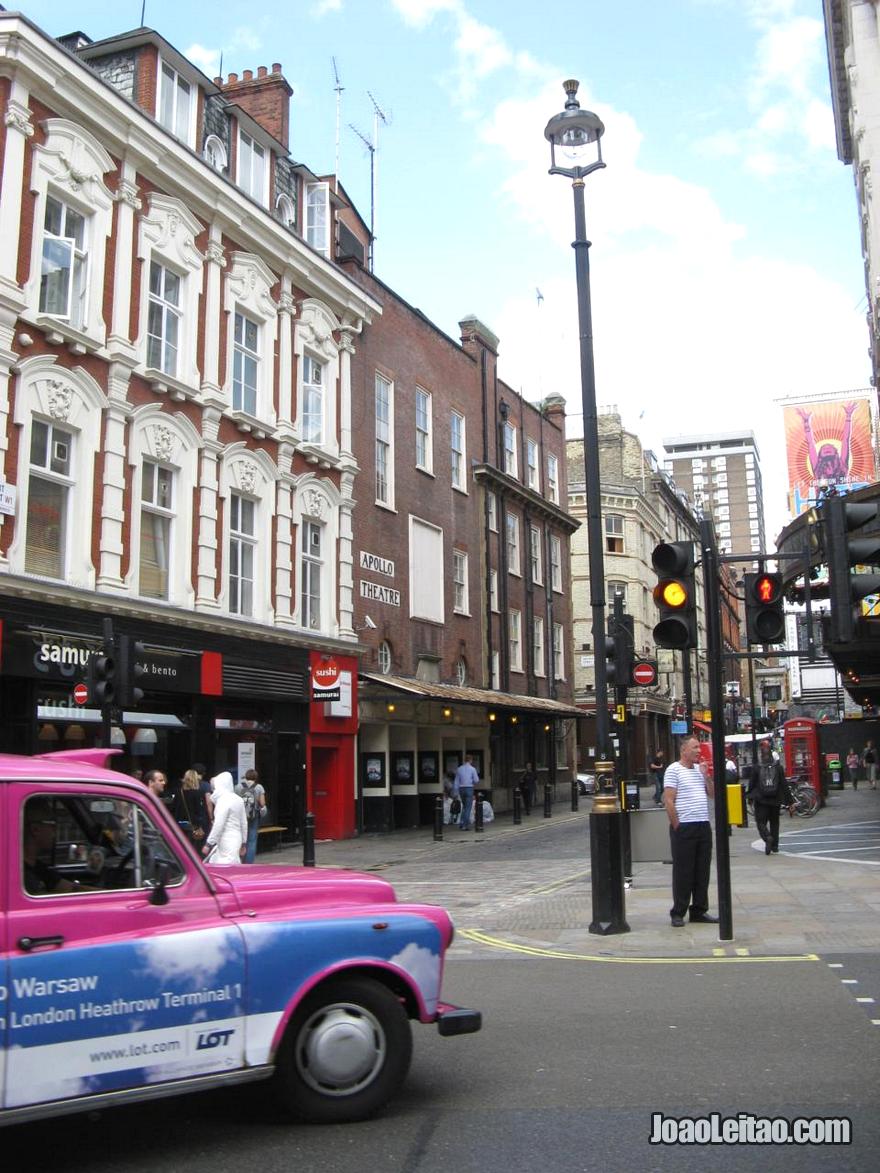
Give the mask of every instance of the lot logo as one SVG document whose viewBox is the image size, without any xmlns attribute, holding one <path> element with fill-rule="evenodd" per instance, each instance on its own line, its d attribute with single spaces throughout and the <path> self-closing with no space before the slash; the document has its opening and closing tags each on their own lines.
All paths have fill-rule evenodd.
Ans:
<svg viewBox="0 0 880 1173">
<path fill-rule="evenodd" d="M 197 1041 L 197 1050 L 205 1050 L 228 1046 L 231 1038 L 235 1032 L 234 1029 L 229 1029 L 199 1033 Z"/>
</svg>

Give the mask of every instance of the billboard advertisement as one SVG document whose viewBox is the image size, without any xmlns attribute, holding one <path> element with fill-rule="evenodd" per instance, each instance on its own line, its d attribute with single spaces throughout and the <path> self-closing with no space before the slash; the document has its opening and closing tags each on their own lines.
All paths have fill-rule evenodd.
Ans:
<svg viewBox="0 0 880 1173">
<path fill-rule="evenodd" d="M 792 515 L 796 516 L 813 506 L 828 489 L 839 486 L 839 491 L 850 491 L 876 481 L 870 401 L 868 397 L 854 394 L 848 397 L 797 403 L 787 401 L 783 407 L 789 486 L 789 502 Z"/>
</svg>

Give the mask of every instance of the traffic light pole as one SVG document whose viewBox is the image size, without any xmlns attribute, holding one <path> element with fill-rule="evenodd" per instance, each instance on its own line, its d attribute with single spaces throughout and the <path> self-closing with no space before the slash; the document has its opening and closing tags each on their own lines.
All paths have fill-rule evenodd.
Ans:
<svg viewBox="0 0 880 1173">
<path fill-rule="evenodd" d="M 719 938 L 724 941 L 733 939 L 732 912 L 732 897 L 728 832 L 728 814 L 725 763 L 725 746 L 723 722 L 718 716 L 724 712 L 724 687 L 722 667 L 722 642 L 720 608 L 719 573 L 720 567 L 713 523 L 710 518 L 704 518 L 700 524 L 707 633 L 707 658 L 710 704 L 712 715 L 712 757 L 715 764 L 715 845 L 719 916 Z"/>
<path fill-rule="evenodd" d="M 112 744 L 112 724 L 113 708 L 112 704 L 102 703 L 101 707 L 102 723 L 102 731 L 101 735 L 103 748 L 110 748 Z M 104 617 L 102 621 L 102 634 L 104 654 L 112 657 L 114 653 L 114 632 L 112 618 Z"/>
</svg>

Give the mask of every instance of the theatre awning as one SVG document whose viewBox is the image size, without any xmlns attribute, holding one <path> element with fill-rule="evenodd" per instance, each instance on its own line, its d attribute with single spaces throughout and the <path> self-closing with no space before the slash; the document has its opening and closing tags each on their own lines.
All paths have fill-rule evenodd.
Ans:
<svg viewBox="0 0 880 1173">
<path fill-rule="evenodd" d="M 547 698 L 498 691 L 422 681 L 397 676 L 367 673 L 360 673 L 359 677 L 362 687 L 368 690 L 373 686 L 378 686 L 386 693 L 412 699 L 431 700 L 451 704 L 478 705 L 547 717 L 572 718 L 584 715 L 582 711 L 571 704 Z"/>
</svg>

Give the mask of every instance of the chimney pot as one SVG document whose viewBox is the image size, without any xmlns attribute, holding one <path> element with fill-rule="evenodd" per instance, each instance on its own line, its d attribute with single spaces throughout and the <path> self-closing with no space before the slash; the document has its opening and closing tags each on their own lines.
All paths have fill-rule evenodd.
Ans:
<svg viewBox="0 0 880 1173">
<path fill-rule="evenodd" d="M 218 76 L 213 79 L 214 86 L 223 87 L 223 80 L 222 76 Z"/>
<path fill-rule="evenodd" d="M 243 72 L 242 77 L 244 81 L 248 81 L 252 80 L 253 76 L 253 72 L 249 69 L 245 69 Z"/>
<path fill-rule="evenodd" d="M 282 68 L 281 63 L 272 63 L 272 73 L 280 73 Z"/>
<path fill-rule="evenodd" d="M 232 85 L 238 82 L 238 73 L 230 73 L 228 76 L 228 80 L 227 84 Z"/>
<path fill-rule="evenodd" d="M 257 75 L 258 79 L 266 77 L 268 72 L 266 66 L 259 66 L 257 70 Z"/>
</svg>

